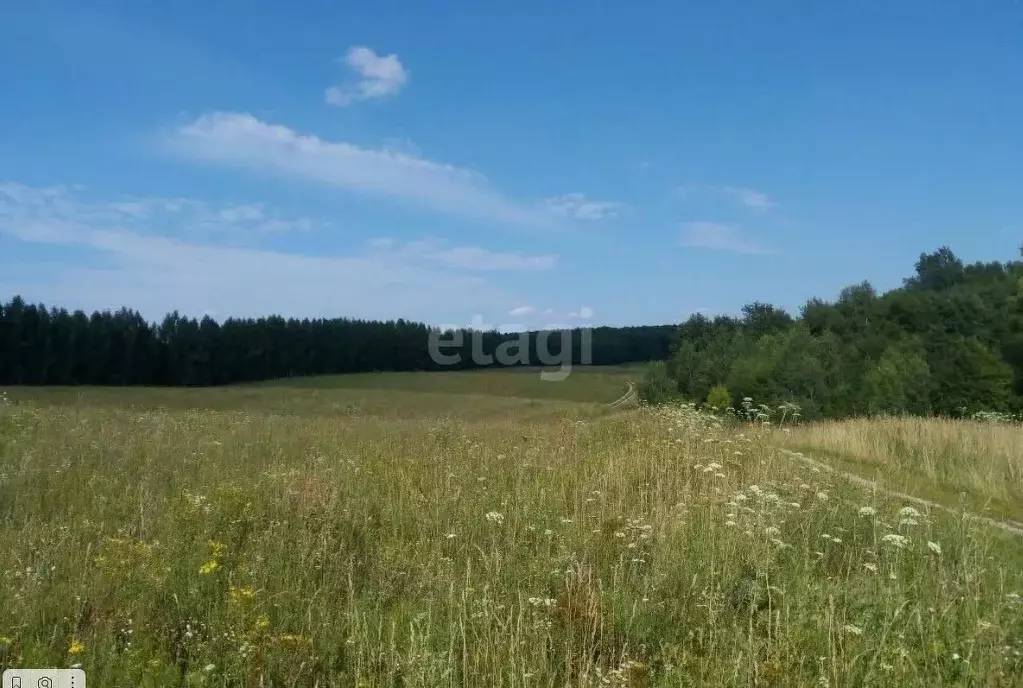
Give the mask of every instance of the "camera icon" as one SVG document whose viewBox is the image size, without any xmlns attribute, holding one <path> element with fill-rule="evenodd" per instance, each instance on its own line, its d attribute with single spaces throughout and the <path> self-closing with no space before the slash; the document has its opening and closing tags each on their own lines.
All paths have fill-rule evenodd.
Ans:
<svg viewBox="0 0 1023 688">
<path fill-rule="evenodd" d="M 35 668 L 31 669 L 6 669 L 3 673 L 2 688 L 86 688 L 86 678 L 83 669 L 48 669 Z"/>
</svg>

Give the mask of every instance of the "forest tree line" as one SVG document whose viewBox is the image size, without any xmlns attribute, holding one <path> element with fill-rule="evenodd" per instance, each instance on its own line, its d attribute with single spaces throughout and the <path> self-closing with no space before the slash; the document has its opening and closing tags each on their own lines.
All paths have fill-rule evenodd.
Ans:
<svg viewBox="0 0 1023 688">
<path fill-rule="evenodd" d="M 669 359 L 650 365 L 640 389 L 641 396 L 650 403 L 681 399 L 737 408 L 745 398 L 774 407 L 788 402 L 800 405 L 804 417 L 837 417 L 865 414 L 900 414 L 962 416 L 978 412 L 1023 412 L 1023 261 L 965 264 L 947 246 L 920 256 L 913 274 L 900 287 L 879 295 L 868 282 L 845 288 L 834 302 L 811 298 L 796 317 L 765 302 L 746 305 L 740 317 L 695 315 L 680 326 Z"/>
<path fill-rule="evenodd" d="M 461 346 L 442 345 L 440 363 L 431 355 L 429 341 L 439 333 L 425 324 L 401 320 L 387 322 L 346 319 L 287 319 L 277 316 L 254 319 L 230 318 L 221 323 L 208 316 L 198 320 L 173 312 L 158 323 L 148 323 L 138 312 L 127 309 L 87 313 L 30 304 L 18 296 L 0 307 L 0 385 L 113 385 L 206 386 L 314 375 L 380 371 L 412 371 L 465 369 L 478 366 L 477 359 L 493 355 L 504 342 L 522 341 L 515 358 L 524 365 L 540 365 L 552 360 L 539 357 L 546 353 L 564 363 L 606 365 L 649 361 L 668 358 L 676 326 L 608 327 L 591 328 L 587 333 L 592 348 L 586 352 L 580 330 L 528 333 L 528 341 L 520 334 L 461 331 Z M 448 332 L 440 341 L 458 341 Z M 508 359 L 498 356 L 494 366 Z M 563 352 L 566 343 L 572 350 Z"/>
</svg>

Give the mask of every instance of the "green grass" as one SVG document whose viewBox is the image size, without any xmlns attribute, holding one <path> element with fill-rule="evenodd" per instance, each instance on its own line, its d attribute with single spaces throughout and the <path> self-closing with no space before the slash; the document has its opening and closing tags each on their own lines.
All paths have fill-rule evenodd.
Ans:
<svg viewBox="0 0 1023 688">
<path fill-rule="evenodd" d="M 383 372 L 287 379 L 257 384 L 268 386 L 283 386 L 310 389 L 355 389 L 398 390 L 410 392 L 465 394 L 477 394 L 604 403 L 611 402 L 625 392 L 627 382 L 636 381 L 642 373 L 635 368 L 622 366 L 576 366 L 564 381 L 546 381 L 540 375 L 542 368 L 480 370 L 449 372 Z M 555 367 L 547 371 L 557 372 Z"/>
<path fill-rule="evenodd" d="M 141 390 L 130 404 L 109 397 L 127 390 L 86 390 L 80 400 L 10 392 L 19 402 L 0 409 L 0 667 L 83 665 L 92 685 L 350 686 L 1019 685 L 1023 679 L 1023 541 L 978 523 L 940 513 L 900 514 L 904 505 L 807 468 L 773 449 L 776 433 L 756 428 L 729 428 L 688 409 L 607 413 L 606 403 L 379 389 L 302 389 L 262 386 L 222 390 Z"/>
</svg>

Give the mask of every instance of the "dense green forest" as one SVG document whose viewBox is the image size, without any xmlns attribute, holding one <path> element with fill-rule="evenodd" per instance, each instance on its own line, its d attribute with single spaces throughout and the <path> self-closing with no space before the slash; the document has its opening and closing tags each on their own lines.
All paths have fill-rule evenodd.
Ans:
<svg viewBox="0 0 1023 688">
<path fill-rule="evenodd" d="M 845 288 L 834 303 L 811 298 L 796 317 L 766 303 L 745 305 L 741 317 L 695 315 L 681 325 L 669 359 L 652 364 L 640 389 L 641 397 L 653 403 L 680 398 L 719 406 L 740 405 L 744 397 L 773 406 L 791 402 L 800 405 L 804 417 L 829 417 L 881 413 L 960 416 L 981 411 L 1016 412 L 1023 410 L 1023 261 L 965 264 L 946 246 L 933 253 L 921 255 L 911 276 L 898 288 L 879 295 L 867 282 Z"/>
<path fill-rule="evenodd" d="M 552 333 L 532 333 L 516 352 L 519 364 L 538 365 L 556 360 L 603 365 L 652 361 L 639 392 L 650 403 L 681 399 L 738 405 L 745 396 L 773 406 L 790 401 L 800 405 L 804 417 L 829 417 L 878 412 L 957 415 L 978 411 L 1023 411 L 1023 261 L 965 264 L 945 247 L 920 257 L 914 274 L 901 287 L 879 295 L 867 282 L 845 288 L 834 303 L 811 298 L 796 317 L 770 304 L 754 302 L 743 307 L 740 317 L 695 315 L 679 326 L 607 327 Z M 384 322 L 346 319 L 287 319 L 277 316 L 255 319 L 199 320 L 171 312 L 159 323 L 150 323 L 134 310 L 86 314 L 28 304 L 18 297 L 0 307 L 0 385 L 149 385 L 207 386 L 299 376 L 384 370 L 407 371 L 470 368 L 524 335 L 463 331 L 461 347 L 443 349 L 460 360 L 441 364 L 431 355 L 429 340 L 438 333 L 424 324 L 401 320 Z"/>
<path fill-rule="evenodd" d="M 509 334 L 462 331 L 461 347 L 445 346 L 439 350 L 450 361 L 438 363 L 430 353 L 430 335 L 438 333 L 423 324 L 401 320 L 384 322 L 343 319 L 285 319 L 277 316 L 257 319 L 229 319 L 221 324 L 209 317 L 198 320 L 172 312 L 158 324 L 150 324 L 136 311 L 96 312 L 90 315 L 27 304 L 18 296 L 0 307 L 0 385 L 127 385 L 206 386 L 310 375 L 378 371 L 446 370 L 477 367 L 481 358 L 494 355 L 503 343 L 522 342 L 512 356 L 524 365 L 562 364 L 570 357 L 573 364 L 607 365 L 665 359 L 669 355 L 676 328 L 672 325 L 616 328 L 604 327 L 548 333 Z M 449 332 L 442 341 L 453 341 Z"/>
</svg>

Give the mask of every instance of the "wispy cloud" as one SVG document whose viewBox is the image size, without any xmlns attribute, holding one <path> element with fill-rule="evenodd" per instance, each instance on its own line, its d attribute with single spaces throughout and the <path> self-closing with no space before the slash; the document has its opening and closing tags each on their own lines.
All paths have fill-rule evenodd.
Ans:
<svg viewBox="0 0 1023 688">
<path fill-rule="evenodd" d="M 726 200 L 730 203 L 755 212 L 763 212 L 778 206 L 777 202 L 766 192 L 746 187 L 703 185 L 696 184 L 676 187 L 673 194 L 680 200 L 693 200 L 702 197 L 715 197 Z"/>
<path fill-rule="evenodd" d="M 624 209 L 625 205 L 617 202 L 601 201 L 589 199 L 582 193 L 571 193 L 548 199 L 543 203 L 556 215 L 582 220 L 598 220 L 615 217 Z"/>
<path fill-rule="evenodd" d="M 328 88 L 325 94 L 326 102 L 339 107 L 345 107 L 356 102 L 382 98 L 396 94 L 408 82 L 408 73 L 401 63 L 396 54 L 382 56 L 366 46 L 352 46 L 346 53 L 343 62 L 358 78 L 353 82 Z"/>
<path fill-rule="evenodd" d="M 775 252 L 745 237 L 734 227 L 713 222 L 703 221 L 686 223 L 680 243 L 686 246 L 726 251 L 747 254 L 766 254 Z"/>
<path fill-rule="evenodd" d="M 776 206 L 776 203 L 767 193 L 753 189 L 742 187 L 723 186 L 725 187 L 720 187 L 722 192 L 734 199 L 734 201 L 748 209 L 760 211 L 767 210 Z"/>
<path fill-rule="evenodd" d="M 508 315 L 515 317 L 525 316 L 533 314 L 536 310 L 531 306 L 527 305 L 523 305 L 513 308 L 508 311 Z"/>
<path fill-rule="evenodd" d="M 32 264 L 32 270 L 0 273 L 0 293 L 21 293 L 32 300 L 87 310 L 128 305 L 155 319 L 174 309 L 195 316 L 207 311 L 239 316 L 281 313 L 303 317 L 343 315 L 366 318 L 421 318 L 427 312 L 469 313 L 488 308 L 494 303 L 516 303 L 512 293 L 482 276 L 484 271 L 546 269 L 554 265 L 554 256 L 532 256 L 426 241 L 400 245 L 380 240 L 370 250 L 344 255 L 309 255 L 259 248 L 256 230 L 267 222 L 307 224 L 260 205 L 258 214 L 247 204 L 217 204 L 191 199 L 140 198 L 97 201 L 66 187 L 43 189 L 14 184 L 0 184 L 0 234 L 27 243 L 60 246 L 72 252 L 66 262 Z M 206 218 L 206 230 L 195 231 L 193 219 L 199 216 Z"/>
<path fill-rule="evenodd" d="M 552 254 L 528 255 L 516 252 L 496 252 L 485 248 L 470 246 L 449 246 L 444 242 L 432 239 L 415 241 L 399 244 L 389 239 L 378 239 L 369 243 L 376 250 L 389 253 L 406 258 L 414 258 L 468 271 L 533 271 L 553 269 L 557 263 L 557 256 Z"/>
<path fill-rule="evenodd" d="M 371 149 L 344 142 L 330 142 L 313 135 L 301 134 L 285 126 L 265 123 L 249 114 L 219 112 L 205 115 L 173 131 L 167 141 L 175 153 L 193 160 L 232 166 L 252 171 L 281 175 L 341 188 L 393 198 L 445 213 L 512 224 L 549 228 L 556 226 L 559 214 L 547 205 L 515 201 L 497 190 L 479 173 L 390 149 Z M 575 217 L 602 212 L 587 206 L 583 199 L 575 199 Z"/>
<path fill-rule="evenodd" d="M 592 308 L 587 306 L 583 306 L 577 311 L 570 312 L 567 316 L 571 319 L 588 319 L 592 317 L 594 313 Z"/>
</svg>

